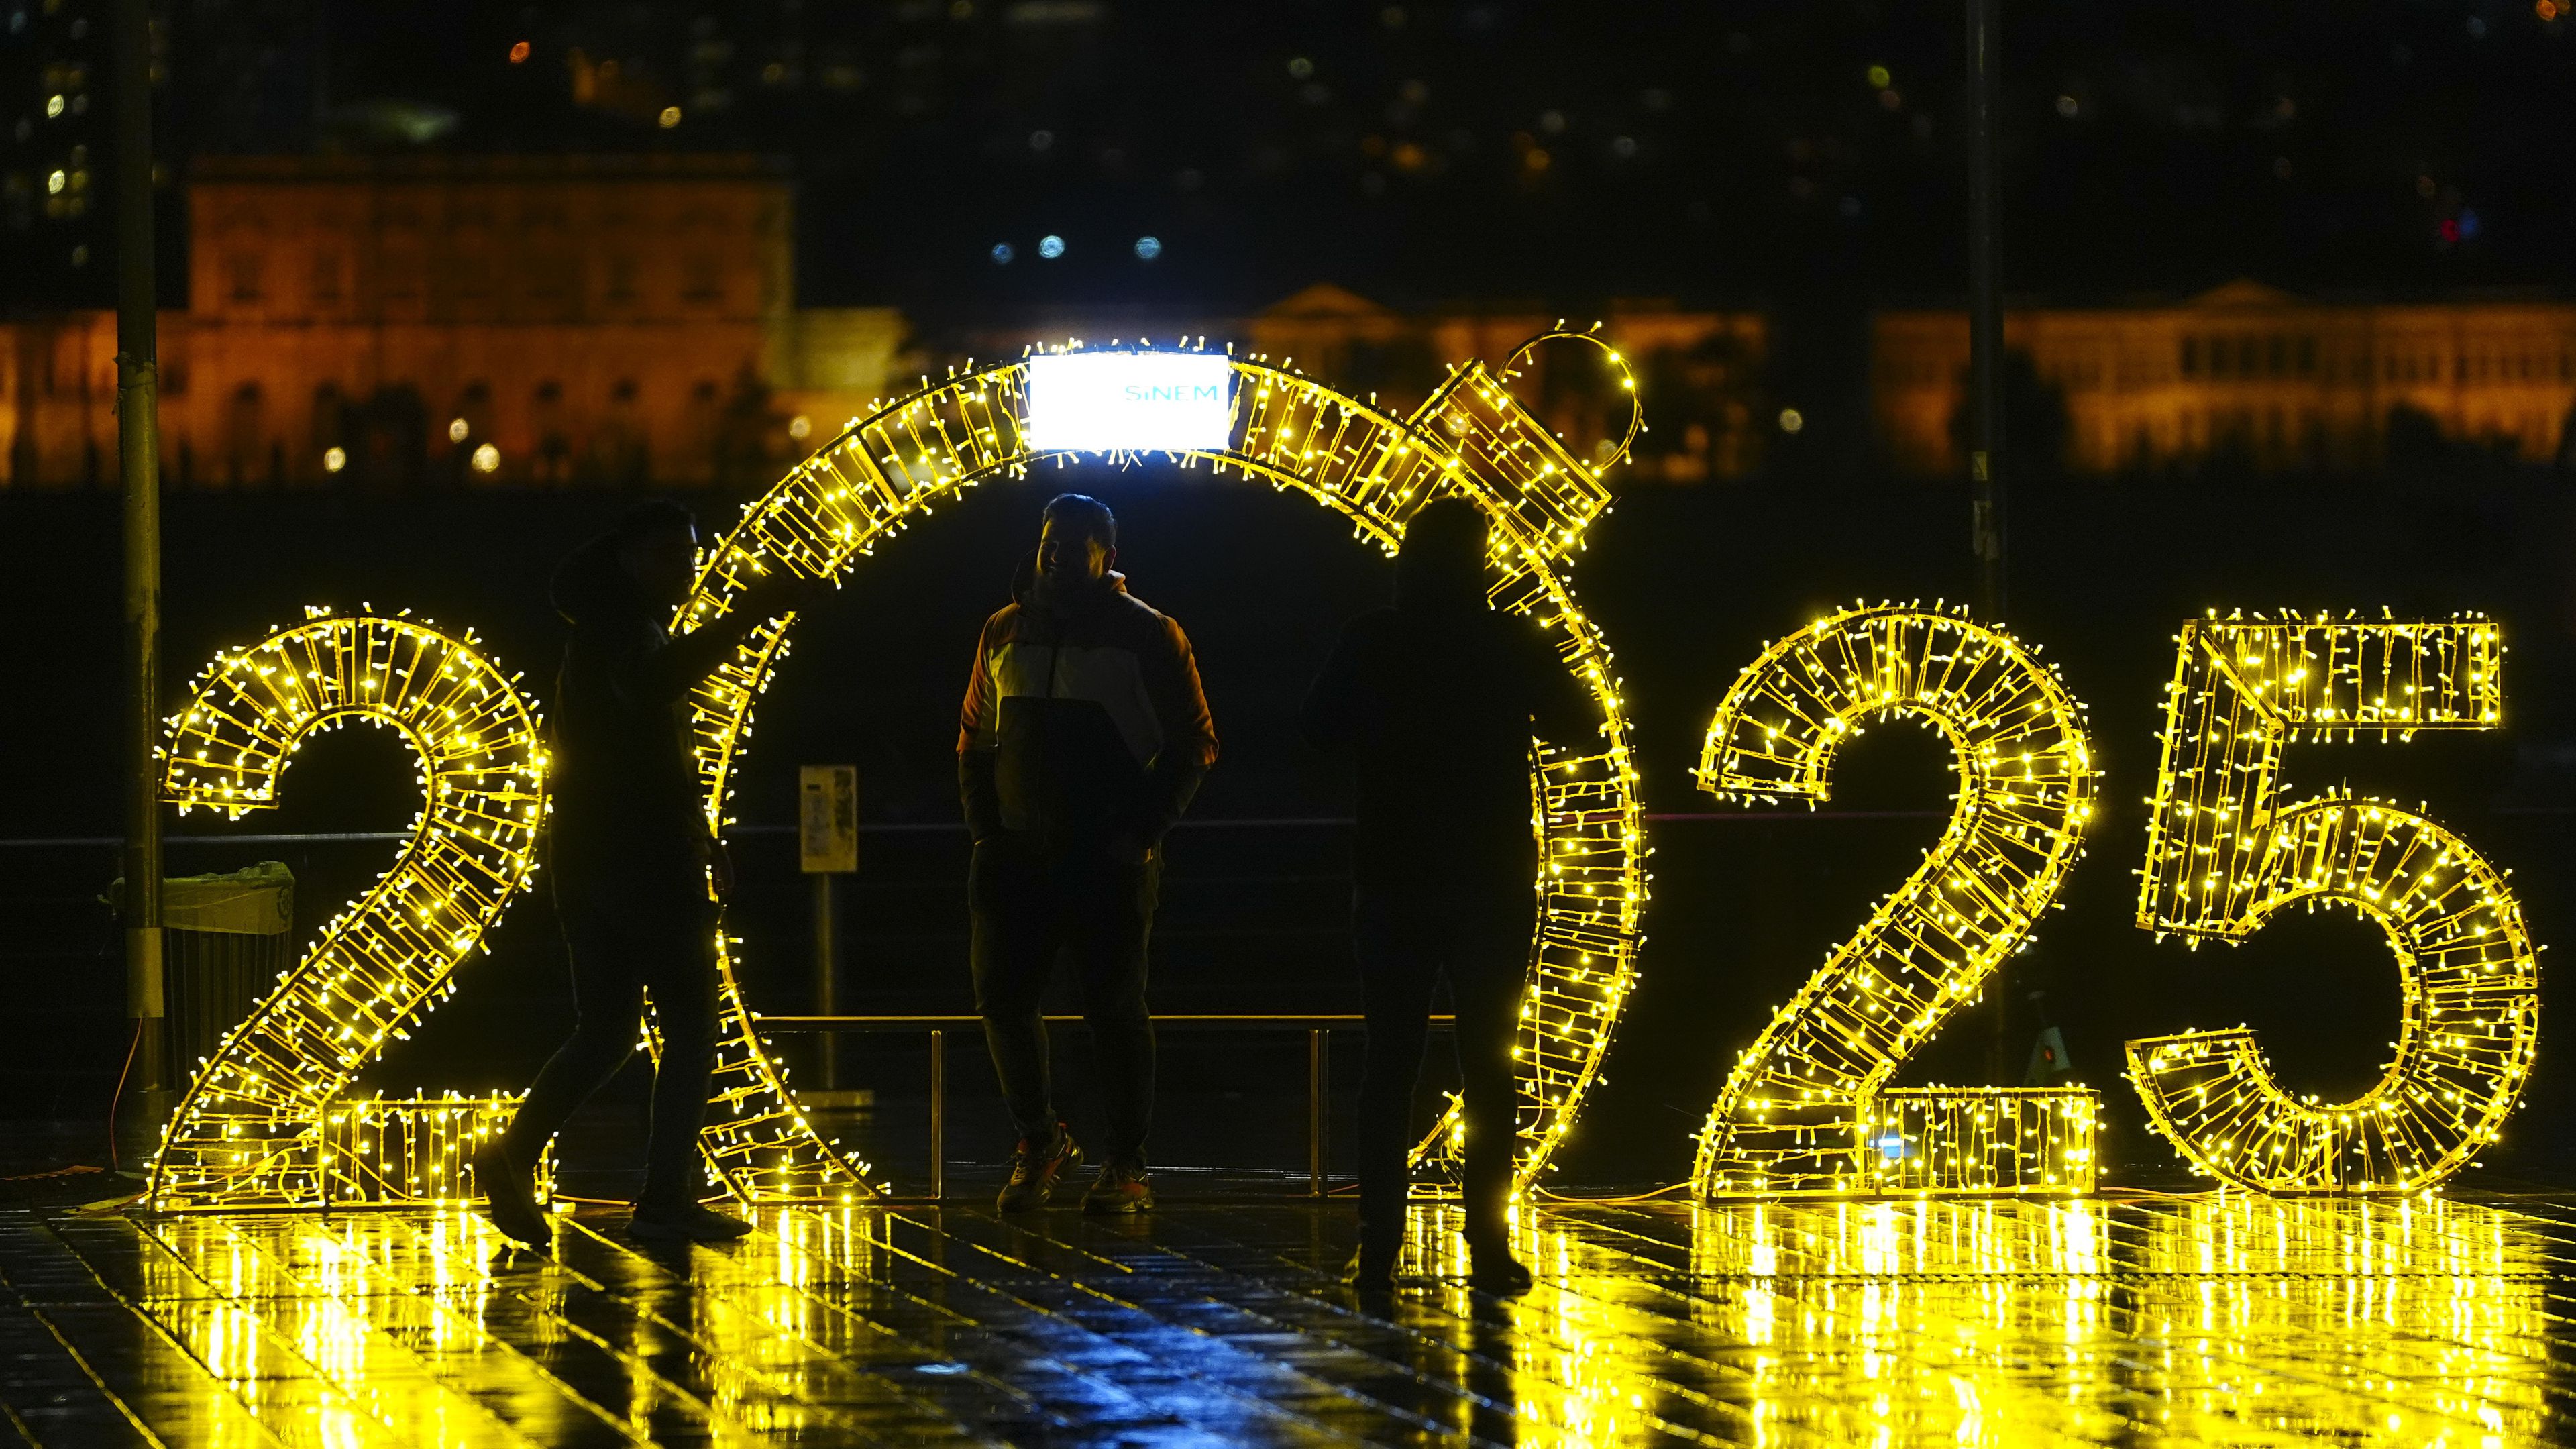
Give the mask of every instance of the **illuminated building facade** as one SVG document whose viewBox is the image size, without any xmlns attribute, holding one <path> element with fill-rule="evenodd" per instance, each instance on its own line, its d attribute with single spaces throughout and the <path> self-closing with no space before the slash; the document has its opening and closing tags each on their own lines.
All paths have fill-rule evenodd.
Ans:
<svg viewBox="0 0 2576 1449">
<path fill-rule="evenodd" d="M 197 160 L 188 184 L 187 306 L 161 318 L 163 470 L 171 486 L 193 489 L 692 486 L 765 483 L 941 357 L 999 359 L 1043 338 L 1194 335 L 1302 364 L 1405 408 L 1430 395 L 1459 357 L 1498 358 L 1557 319 L 1533 304 L 1393 308 L 1333 285 L 1317 283 L 1247 317 L 1044 315 L 906 344 L 906 321 L 893 309 L 794 306 L 793 193 L 782 169 L 744 156 L 676 155 L 600 157 L 210 157 Z M 1640 481 L 1691 483 L 1753 473 L 1771 424 L 1763 379 L 1770 339 L 1763 315 L 1647 301 L 1613 302 L 1601 336 L 1632 359 L 1652 426 L 1630 461 Z M 15 487 L 112 487 L 115 326 L 108 311 L 79 309 L 0 322 L 0 476 Z M 1631 397 L 1603 390 L 1590 359 L 1542 352 L 1523 367 L 1531 409 L 1557 434 L 1606 440 L 1623 431 Z"/>
<path fill-rule="evenodd" d="M 201 159 L 190 186 L 189 307 L 161 319 L 163 468 L 174 486 L 205 488 L 756 483 L 837 430 L 881 391 L 902 325 L 890 309 L 799 309 L 793 306 L 791 189 L 783 174 L 743 157 L 372 159 L 350 157 Z M 79 312 L 14 322 L 0 351 L 0 448 L 12 486 L 104 484 L 113 474 L 113 315 Z"/>
<path fill-rule="evenodd" d="M 2175 306 L 2014 311 L 2006 316 L 2006 346 L 2024 353 L 2065 408 L 2064 467 L 2085 475 L 2214 462 L 2268 473 L 2371 470 L 2424 445 L 2461 444 L 2528 462 L 2576 462 L 2576 303 L 2499 300 L 2396 304 L 2314 302 L 2241 280 Z M 1873 321 L 1873 394 L 1877 429 L 1890 460 L 1904 472 L 1943 477 L 1963 470 L 1951 428 L 1963 398 L 1969 336 L 1963 313 L 1896 310 Z"/>
</svg>

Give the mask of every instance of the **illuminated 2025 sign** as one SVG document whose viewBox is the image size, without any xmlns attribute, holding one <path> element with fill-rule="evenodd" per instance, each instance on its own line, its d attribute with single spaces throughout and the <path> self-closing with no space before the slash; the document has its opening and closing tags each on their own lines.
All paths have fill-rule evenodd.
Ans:
<svg viewBox="0 0 2576 1449">
<path fill-rule="evenodd" d="M 1392 550 L 1415 510 L 1442 495 L 1473 499 L 1493 520 L 1494 602 L 1539 624 L 1602 712 L 1595 740 L 1536 747 L 1542 900 L 1519 1043 L 1524 1185 L 1569 1132 L 1633 985 L 1646 887 L 1644 830 L 1618 677 L 1562 574 L 1609 490 L 1504 389 L 1530 348 L 1563 332 L 1526 344 L 1497 377 L 1471 361 L 1402 419 L 1263 361 L 1200 353 L 1048 353 L 954 374 L 857 422 L 752 505 L 709 555 L 675 626 L 702 628 L 770 571 L 837 578 L 958 491 L 1062 452 L 1162 452 L 1299 491 L 1349 518 L 1359 539 Z M 2337 797 L 2278 807 L 2277 747 L 2300 728 L 2388 733 L 2495 726 L 2499 638 L 2491 621 L 2369 624 L 2322 620 L 2194 625 L 2170 706 L 2141 925 L 2234 940 L 2289 903 L 2352 905 L 2390 929 L 2407 995 L 2398 1057 L 2381 1086 L 2354 1104 L 2299 1103 L 2277 1088 L 2247 1033 L 2198 1033 L 2131 1044 L 2133 1075 L 2156 1123 L 2201 1170 L 2264 1191 L 2421 1190 L 2491 1139 L 2527 1079 L 2536 1030 L 2536 954 L 2497 872 L 2456 836 L 2411 812 Z M 1696 1183 L 1705 1195 L 2080 1192 L 2092 1186 L 2098 1099 L 2089 1089 L 1889 1088 L 1890 1077 L 2028 936 L 2079 857 L 2098 778 L 2080 707 L 2053 670 L 2000 628 L 1945 610 L 1879 605 L 1839 613 L 1769 647 L 1728 692 L 1711 724 L 1698 778 L 1723 798 L 1826 798 L 1834 752 L 1873 719 L 1911 715 L 1945 734 L 1962 784 L 1951 820 L 1924 864 L 1816 971 L 1739 1061 L 1701 1134 Z M 197 1076 L 157 1159 L 152 1201 L 162 1207 L 320 1206 L 335 1183 L 380 1182 L 390 1198 L 443 1200 L 471 1191 L 453 1164 L 505 1102 L 338 1103 L 347 1081 L 437 999 L 528 875 L 545 774 L 531 706 L 470 643 L 416 620 L 324 614 L 215 662 L 170 727 L 168 797 L 239 812 L 271 804 L 284 760 L 313 729 L 356 718 L 401 729 L 423 757 L 429 804 L 396 870 L 336 922 Z M 797 1105 L 737 988 L 731 940 L 718 938 L 724 1026 L 705 1149 L 711 1177 L 742 1201 L 846 1202 L 874 1194 L 863 1165 L 820 1137 Z M 767 621 L 692 694 L 692 731 L 708 815 L 718 828 L 755 705 L 786 655 L 789 618 Z M 366 1120 L 417 1163 L 356 1176 L 334 1169 L 328 1123 Z M 1413 1152 L 1433 1192 L 1456 1170 L 1455 1109 Z"/>
</svg>

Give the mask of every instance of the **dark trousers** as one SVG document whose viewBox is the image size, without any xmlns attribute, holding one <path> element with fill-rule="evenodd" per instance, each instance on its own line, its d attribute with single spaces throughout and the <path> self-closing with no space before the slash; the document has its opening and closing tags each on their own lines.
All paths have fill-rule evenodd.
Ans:
<svg viewBox="0 0 2576 1449">
<path fill-rule="evenodd" d="M 1354 922 L 1368 1040 L 1358 1136 L 1363 1235 L 1383 1241 L 1401 1236 L 1409 1190 L 1407 1159 L 1415 1138 L 1412 1111 L 1437 978 L 1446 975 L 1454 1007 L 1465 1133 L 1463 1185 L 1468 1236 L 1477 1241 L 1503 1238 L 1518 1146 L 1516 1065 L 1512 1056 L 1530 957 L 1535 908 L 1526 875 L 1513 885 L 1445 886 L 1427 884 L 1358 893 Z"/>
<path fill-rule="evenodd" d="M 1154 1099 L 1155 1039 L 1146 995 L 1148 942 L 1159 888 L 1160 852 L 1126 860 L 1092 844 L 1057 845 L 1021 836 L 1001 835 L 976 844 L 969 884 L 972 976 L 991 1056 L 1015 1127 L 1024 1140 L 1046 1141 L 1059 1121 L 1052 1099 L 1043 997 L 1059 955 L 1070 958 L 1080 984 L 1083 1013 L 1092 1037 L 1110 1133 L 1106 1147 L 1112 1155 L 1139 1154 L 1150 1127 Z"/>
<path fill-rule="evenodd" d="M 652 1090 L 644 1202 L 667 1207 L 696 1202 L 703 1196 L 706 1180 L 697 1149 L 713 1072 L 718 1023 L 717 916 L 700 880 L 669 870 L 610 884 L 589 884 L 557 878 L 556 899 L 571 966 L 577 1013 L 575 1029 L 542 1069 L 502 1140 L 513 1161 L 530 1165 L 580 1106 L 620 1069 L 637 1046 L 648 991 L 662 1050 Z"/>
</svg>

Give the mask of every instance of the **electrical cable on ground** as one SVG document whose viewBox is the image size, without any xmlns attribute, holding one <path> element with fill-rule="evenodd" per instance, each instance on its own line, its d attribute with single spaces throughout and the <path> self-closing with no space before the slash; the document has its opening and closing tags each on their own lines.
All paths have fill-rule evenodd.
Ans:
<svg viewBox="0 0 2576 1449">
<path fill-rule="evenodd" d="M 122 1095 L 140 1041 L 142 1020 L 139 1016 L 135 1019 L 133 1035 L 129 1043 L 129 1051 L 120 1072 L 107 1115 L 107 1136 L 111 1171 L 122 1172 L 116 1138 L 116 1118 Z"/>
<path fill-rule="evenodd" d="M 1673 1194 L 1687 1191 L 1693 1185 L 1688 1179 L 1640 1193 L 1595 1197 L 1559 1193 L 1549 1189 L 1534 1187 L 1530 1190 L 1533 1195 L 1552 1203 L 1575 1205 L 1634 1205 L 1663 1199 Z"/>
</svg>

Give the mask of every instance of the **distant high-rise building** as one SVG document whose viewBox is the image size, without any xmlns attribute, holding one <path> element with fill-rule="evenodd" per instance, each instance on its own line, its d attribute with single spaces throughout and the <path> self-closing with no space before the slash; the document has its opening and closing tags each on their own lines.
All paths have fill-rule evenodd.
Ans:
<svg viewBox="0 0 2576 1449">
<path fill-rule="evenodd" d="M 18 305 L 97 305 L 112 300 L 113 284 L 106 243 L 109 228 L 106 143 L 112 124 L 102 84 L 111 49 L 110 7 L 95 0 L 0 0 L 6 37 L 0 40 L 0 149 L 0 264 L 9 274 L 5 295 Z"/>
</svg>

